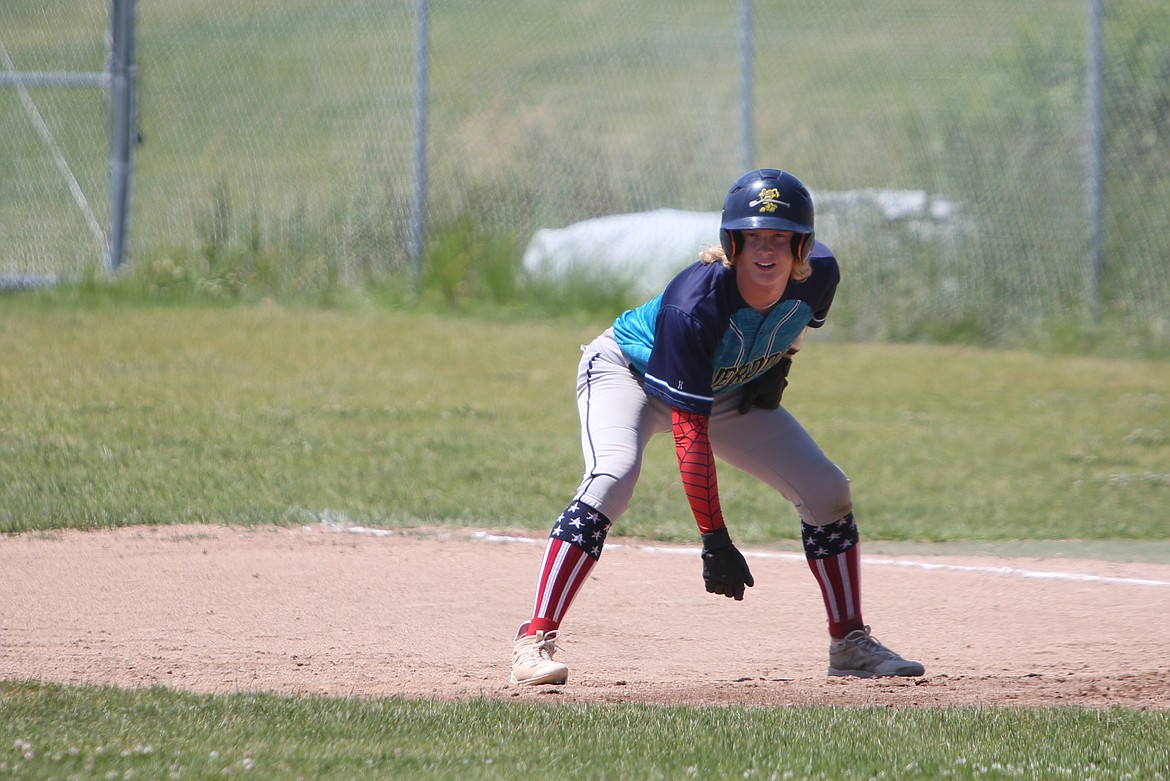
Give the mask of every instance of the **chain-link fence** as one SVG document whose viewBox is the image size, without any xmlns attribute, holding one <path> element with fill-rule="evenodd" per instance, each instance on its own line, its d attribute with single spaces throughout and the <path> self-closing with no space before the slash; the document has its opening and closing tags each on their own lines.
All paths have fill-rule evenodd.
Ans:
<svg viewBox="0 0 1170 781">
<path fill-rule="evenodd" d="M 1099 92 L 1092 90 L 1091 0 L 968 3 L 850 0 L 834 3 L 751 3 L 750 112 L 744 111 L 742 1 L 634 2 L 611 0 L 552 4 L 530 0 L 431 1 L 429 5 L 425 232 L 431 244 L 453 230 L 507 238 L 517 256 L 535 232 L 601 216 L 661 209 L 717 212 L 726 187 L 744 169 L 744 138 L 752 138 L 753 164 L 788 168 L 807 182 L 818 199 L 818 235 L 837 251 L 846 278 L 831 319 L 836 333 L 853 338 L 961 337 L 1011 344 L 1043 333 L 1092 331 L 1096 320 L 1139 342 L 1170 343 L 1170 7 L 1162 0 L 1103 2 Z M 256 274 L 292 275 L 287 284 L 360 286 L 409 269 L 415 162 L 417 2 L 262 0 L 236 5 L 208 0 L 156 0 L 138 8 L 137 50 L 142 143 L 136 152 L 129 263 L 181 269 L 197 262 L 212 270 L 228 256 L 246 255 Z M 92 223 L 108 211 L 107 137 L 110 112 L 103 92 L 27 86 L 0 90 L 0 272 L 76 275 L 101 263 Z M 0 43 L 8 71 L 104 69 L 108 18 L 84 0 L 6 0 L 0 7 Z M 1092 95 L 1101 98 L 1103 179 L 1094 184 Z M 1099 255 L 1094 252 L 1094 224 L 1101 226 Z M 71 191 L 88 195 L 88 215 Z"/>
</svg>

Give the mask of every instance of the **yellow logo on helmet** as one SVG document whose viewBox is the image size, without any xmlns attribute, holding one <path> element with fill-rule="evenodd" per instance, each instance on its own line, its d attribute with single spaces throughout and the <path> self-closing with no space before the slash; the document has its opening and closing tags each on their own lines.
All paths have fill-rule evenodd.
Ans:
<svg viewBox="0 0 1170 781">
<path fill-rule="evenodd" d="M 759 207 L 758 211 L 761 213 L 771 213 L 776 211 L 779 206 L 790 207 L 789 203 L 779 200 L 780 192 L 780 188 L 765 188 L 760 191 L 756 200 L 749 202 L 749 208 Z"/>
</svg>

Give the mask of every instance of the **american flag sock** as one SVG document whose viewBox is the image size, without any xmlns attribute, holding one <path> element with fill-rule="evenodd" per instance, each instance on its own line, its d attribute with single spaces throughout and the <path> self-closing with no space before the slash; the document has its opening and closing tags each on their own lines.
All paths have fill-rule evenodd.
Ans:
<svg viewBox="0 0 1170 781">
<path fill-rule="evenodd" d="M 563 617 L 599 558 L 611 523 L 604 514 L 578 501 L 574 501 L 557 520 L 551 531 L 540 570 L 532 619 L 527 630 L 529 636 L 541 631 L 547 632 L 558 629 Z"/>
<path fill-rule="evenodd" d="M 858 534 L 852 512 L 836 522 L 820 527 L 802 523 L 802 537 L 808 564 L 819 585 L 826 609 L 831 637 L 841 639 L 851 631 L 864 628 L 861 610 Z"/>
</svg>

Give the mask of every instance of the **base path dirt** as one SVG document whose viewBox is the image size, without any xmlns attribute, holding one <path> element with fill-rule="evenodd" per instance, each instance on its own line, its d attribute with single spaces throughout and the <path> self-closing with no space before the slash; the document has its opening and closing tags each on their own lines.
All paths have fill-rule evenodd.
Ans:
<svg viewBox="0 0 1170 781">
<path fill-rule="evenodd" d="M 268 691 L 289 694 L 450 699 L 513 698 L 518 701 L 683 704 L 949 706 L 960 705 L 1170 708 L 1170 565 L 1072 560 L 869 556 L 862 547 L 865 618 L 885 644 L 926 664 L 926 676 L 916 679 L 842 679 L 826 677 L 828 638 L 819 593 L 799 552 L 744 546 L 757 583 L 741 603 L 710 595 L 702 587 L 698 549 L 614 539 L 564 623 L 557 658 L 571 668 L 567 686 L 518 688 L 508 685 L 512 636 L 529 613 L 543 541 L 530 534 L 434 529 L 384 532 L 323 525 L 240 528 L 174 526 L 0 537 L 0 679 L 142 687 L 157 685 L 200 692 Z"/>
</svg>

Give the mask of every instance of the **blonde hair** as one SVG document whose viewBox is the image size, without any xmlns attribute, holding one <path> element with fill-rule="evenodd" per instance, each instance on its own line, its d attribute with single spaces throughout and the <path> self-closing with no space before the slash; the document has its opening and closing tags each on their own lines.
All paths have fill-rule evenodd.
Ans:
<svg viewBox="0 0 1170 781">
<path fill-rule="evenodd" d="M 735 267 L 735 258 L 728 258 L 722 246 L 705 246 L 700 249 L 699 258 L 705 265 L 720 261 L 726 269 L 730 269 Z M 807 260 L 794 256 L 793 263 L 790 273 L 790 279 L 797 282 L 807 279 L 811 274 L 812 269 Z"/>
</svg>

